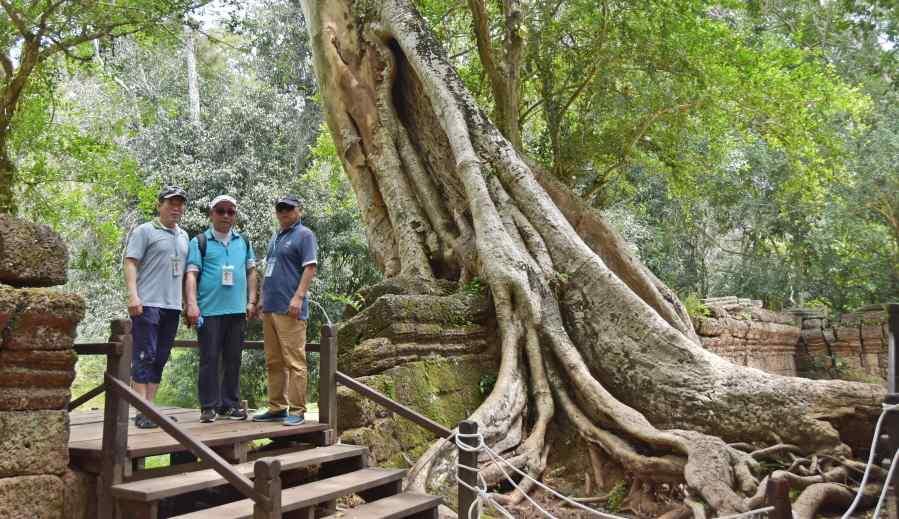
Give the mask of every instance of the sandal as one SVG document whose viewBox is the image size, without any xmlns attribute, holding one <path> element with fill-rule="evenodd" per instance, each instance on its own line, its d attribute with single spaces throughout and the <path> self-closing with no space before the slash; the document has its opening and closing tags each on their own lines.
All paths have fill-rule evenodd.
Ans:
<svg viewBox="0 0 899 519">
<path fill-rule="evenodd" d="M 137 415 L 135 418 L 135 426 L 140 429 L 149 429 L 158 428 L 158 425 L 151 420 L 142 415 Z"/>
</svg>

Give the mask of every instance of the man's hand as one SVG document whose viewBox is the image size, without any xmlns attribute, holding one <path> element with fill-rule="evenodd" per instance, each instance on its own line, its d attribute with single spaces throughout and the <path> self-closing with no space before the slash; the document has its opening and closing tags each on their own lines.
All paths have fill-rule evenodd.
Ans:
<svg viewBox="0 0 899 519">
<path fill-rule="evenodd" d="M 129 297 L 128 308 L 128 312 L 130 316 L 135 317 L 142 315 L 143 311 L 142 301 L 137 295 L 133 295 Z"/>
<path fill-rule="evenodd" d="M 299 319 L 301 307 L 302 307 L 302 298 L 298 298 L 297 296 L 293 296 L 290 301 L 288 311 L 288 315 L 295 319 Z"/>
<path fill-rule="evenodd" d="M 253 319 L 258 316 L 258 313 L 256 305 L 254 302 L 249 302 L 246 306 L 246 319 L 249 320 Z"/>
<path fill-rule="evenodd" d="M 188 326 L 195 326 L 197 322 L 200 315 L 200 311 L 196 303 L 188 303 L 186 310 L 186 315 Z"/>
</svg>

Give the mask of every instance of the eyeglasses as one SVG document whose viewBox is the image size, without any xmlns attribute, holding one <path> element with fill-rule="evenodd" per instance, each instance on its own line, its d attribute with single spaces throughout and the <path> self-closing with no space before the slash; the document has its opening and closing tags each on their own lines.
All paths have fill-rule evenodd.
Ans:
<svg viewBox="0 0 899 519">
<path fill-rule="evenodd" d="M 280 213 L 283 212 L 289 212 L 295 209 L 296 207 L 285 204 L 286 205 L 282 205 L 276 206 L 276 212 Z"/>
<path fill-rule="evenodd" d="M 215 211 L 218 215 L 222 215 L 233 216 L 236 214 L 236 210 L 233 209 L 217 208 L 216 207 Z"/>
</svg>

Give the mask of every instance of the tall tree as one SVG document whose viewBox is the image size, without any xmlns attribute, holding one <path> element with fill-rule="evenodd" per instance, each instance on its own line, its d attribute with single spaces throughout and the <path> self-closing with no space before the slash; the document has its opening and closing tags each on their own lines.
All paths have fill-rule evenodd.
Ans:
<svg viewBox="0 0 899 519">
<path fill-rule="evenodd" d="M 0 109 L 0 212 L 12 213 L 16 211 L 15 191 L 16 168 L 9 152 L 10 133 L 15 130 L 16 114 L 23 96 L 36 72 L 59 55 L 82 61 L 89 60 L 93 50 L 92 42 L 101 38 L 114 37 L 146 30 L 178 17 L 199 4 L 190 0 L 128 0 L 113 3 L 95 2 L 72 2 L 64 0 L 27 1 L 23 0 L 0 0 L 5 16 L 0 18 Z"/>
<path fill-rule="evenodd" d="M 774 436 L 809 451 L 847 452 L 838 427 L 855 419 L 870 419 L 878 410 L 884 394 L 880 387 L 840 381 L 811 381 L 781 377 L 734 365 L 701 348 L 681 302 L 627 250 L 603 219 L 573 194 L 523 157 L 481 112 L 420 15 L 407 0 L 303 0 L 327 123 L 360 205 L 373 255 L 387 277 L 407 281 L 427 295 L 439 278 L 463 282 L 477 276 L 489 286 L 499 331 L 501 363 L 496 386 L 472 418 L 480 422 L 486 442 L 503 446 L 517 465 L 538 476 L 545 466 L 549 448 L 545 433 L 556 412 L 564 415 L 585 441 L 598 446 L 642 480 L 684 481 L 718 513 L 743 511 L 755 503 L 757 461 L 725 442 L 746 441 L 769 443 Z M 451 480 L 453 448 L 438 443 L 422 457 L 412 476 L 415 486 Z"/>
</svg>

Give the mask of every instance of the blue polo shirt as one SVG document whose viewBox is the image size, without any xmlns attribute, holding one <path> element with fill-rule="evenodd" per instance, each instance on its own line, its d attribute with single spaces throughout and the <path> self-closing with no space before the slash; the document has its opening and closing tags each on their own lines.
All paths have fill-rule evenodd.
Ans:
<svg viewBox="0 0 899 519">
<path fill-rule="evenodd" d="M 289 303 L 299 285 L 302 274 L 306 266 L 317 263 L 317 244 L 315 235 L 298 221 L 290 228 L 277 232 L 270 241 L 267 254 L 265 275 L 263 283 L 263 312 L 282 314 L 288 313 Z M 308 320 L 308 293 L 303 301 L 299 318 L 303 320 Z"/>
<path fill-rule="evenodd" d="M 198 305 L 202 316 L 216 316 L 246 313 L 247 300 L 247 268 L 255 265 L 255 256 L 253 250 L 243 237 L 232 229 L 227 247 L 221 242 L 217 240 L 211 230 L 205 230 L 207 244 L 205 257 L 201 257 L 196 236 L 190 242 L 187 263 L 189 272 L 194 266 L 201 273 L 197 290 Z M 233 285 L 223 285 L 223 271 L 226 266 L 233 266 Z"/>
</svg>

